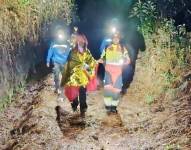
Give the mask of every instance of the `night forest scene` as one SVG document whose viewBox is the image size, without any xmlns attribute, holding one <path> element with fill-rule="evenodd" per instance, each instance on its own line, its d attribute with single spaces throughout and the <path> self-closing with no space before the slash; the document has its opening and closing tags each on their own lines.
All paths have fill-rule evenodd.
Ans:
<svg viewBox="0 0 191 150">
<path fill-rule="evenodd" d="M 42 150 L 46 149 L 55 150 L 174 150 L 191 150 L 191 0 L 0 0 L 0 121 L 0 150 Z"/>
</svg>

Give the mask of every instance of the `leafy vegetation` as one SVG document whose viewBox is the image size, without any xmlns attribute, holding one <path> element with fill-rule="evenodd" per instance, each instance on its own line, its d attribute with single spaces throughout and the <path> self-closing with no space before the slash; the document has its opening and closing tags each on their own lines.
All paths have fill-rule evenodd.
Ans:
<svg viewBox="0 0 191 150">
<path fill-rule="evenodd" d="M 180 150 L 180 146 L 178 145 L 173 144 L 171 145 L 167 145 L 165 148 L 165 150 L 176 150 L 174 149 L 179 150 Z"/>
<path fill-rule="evenodd" d="M 143 34 L 146 35 L 150 33 L 153 33 L 156 26 L 156 20 L 158 16 L 156 15 L 158 14 L 156 10 L 156 6 L 153 1 L 148 1 L 144 2 L 138 1 L 134 6 L 132 12 L 132 16 L 135 16 L 139 18 L 140 20 L 141 27 L 140 29 Z"/>
<path fill-rule="evenodd" d="M 25 82 L 21 82 L 17 85 L 13 87 L 15 88 L 9 88 L 11 89 L 7 90 L 6 94 L 1 98 L 0 107 L 0 112 L 4 110 L 4 108 L 5 108 L 10 104 L 12 103 L 10 102 L 13 102 L 15 96 L 16 98 L 17 94 L 19 94 L 23 95 L 25 90 L 25 86 L 26 84 Z"/>
<path fill-rule="evenodd" d="M 25 80 L 29 71 L 29 69 L 37 63 L 38 59 L 42 59 L 44 55 L 43 49 L 39 46 L 41 43 L 41 39 L 43 35 L 42 29 L 52 22 L 58 19 L 65 21 L 65 22 L 70 23 L 72 18 L 71 18 L 74 5 L 74 1 L 72 0 L 19 0 L 2 0 L 0 6 L 0 50 L 1 48 L 0 55 L 1 66 L 0 69 L 0 91 L 4 91 L 0 94 L 1 96 L 7 93 L 13 95 L 12 92 L 7 91 L 6 89 L 12 89 L 16 85 Z M 3 99 L 10 99 L 11 96 L 7 97 Z M 0 103 L 5 101 L 6 100 L 1 100 Z"/>
<path fill-rule="evenodd" d="M 153 98 L 158 96 L 168 89 L 172 88 L 176 88 L 182 80 L 182 76 L 187 68 L 190 67 L 191 50 L 190 47 L 191 46 L 190 41 L 190 36 L 186 29 L 185 25 L 180 25 L 176 27 L 174 19 L 167 19 L 161 16 L 161 12 L 157 9 L 159 7 L 159 3 L 157 1 L 153 1 L 149 0 L 150 1 L 138 1 L 134 6 L 131 13 L 131 17 L 138 17 L 140 21 L 139 27 L 139 31 L 144 35 L 147 48 L 147 50 L 143 57 L 144 61 L 145 75 L 148 79 L 147 80 L 147 86 L 145 87 L 145 91 L 146 99 L 147 103 L 153 102 Z M 152 93 L 152 95 L 149 94 Z"/>
</svg>

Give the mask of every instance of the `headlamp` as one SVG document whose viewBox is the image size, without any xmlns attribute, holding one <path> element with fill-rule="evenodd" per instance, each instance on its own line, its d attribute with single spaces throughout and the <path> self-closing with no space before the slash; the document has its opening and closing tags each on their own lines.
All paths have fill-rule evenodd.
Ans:
<svg viewBox="0 0 191 150">
<path fill-rule="evenodd" d="M 59 39 L 63 39 L 64 37 L 62 34 L 58 34 L 58 37 Z"/>
<path fill-rule="evenodd" d="M 117 33 L 115 32 L 120 32 L 121 28 L 121 24 L 119 20 L 116 18 L 114 18 L 112 19 L 106 23 L 107 29 L 107 33 L 108 31 L 110 35 L 113 34 Z"/>
<path fill-rule="evenodd" d="M 60 30 L 58 32 L 57 30 L 56 36 L 58 39 L 59 40 L 65 40 L 65 36 L 64 31 Z"/>
<path fill-rule="evenodd" d="M 76 25 L 74 28 L 74 33 L 77 33 L 78 31 L 78 27 Z"/>
<path fill-rule="evenodd" d="M 112 29 L 111 30 L 113 34 L 116 33 L 117 30 L 116 27 L 112 27 Z"/>
</svg>

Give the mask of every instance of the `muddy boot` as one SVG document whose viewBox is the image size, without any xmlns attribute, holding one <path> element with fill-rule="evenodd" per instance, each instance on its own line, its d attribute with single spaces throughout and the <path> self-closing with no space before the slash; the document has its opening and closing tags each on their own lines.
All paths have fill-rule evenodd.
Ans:
<svg viewBox="0 0 191 150">
<path fill-rule="evenodd" d="M 107 112 L 107 113 L 111 112 L 111 106 L 112 98 L 110 97 L 104 97 L 105 108 Z"/>
<path fill-rule="evenodd" d="M 111 106 L 105 106 L 105 108 L 107 112 L 107 113 L 111 112 Z"/>
<path fill-rule="evenodd" d="M 117 108 L 116 106 L 111 106 L 111 112 L 117 114 L 118 113 Z"/>
<path fill-rule="evenodd" d="M 60 121 L 60 111 L 61 107 L 60 106 L 56 106 L 55 108 L 57 116 L 56 120 L 59 121 Z"/>
<path fill-rule="evenodd" d="M 119 106 L 120 98 L 116 99 L 112 99 L 111 108 L 111 112 L 117 114 L 118 110 L 117 112 L 117 108 L 118 104 Z"/>
<path fill-rule="evenodd" d="M 81 111 L 80 114 L 81 117 L 84 118 L 85 118 L 85 111 Z"/>
<path fill-rule="evenodd" d="M 80 105 L 80 114 L 82 118 L 85 118 L 85 113 L 87 110 L 87 104 L 85 105 Z"/>
<path fill-rule="evenodd" d="M 120 92 L 120 95 L 123 96 L 127 93 L 127 89 L 123 88 L 122 88 Z"/>
<path fill-rule="evenodd" d="M 85 114 L 87 110 L 87 106 L 83 108 L 81 106 L 80 109 L 80 116 L 83 118 L 85 118 Z"/>
<path fill-rule="evenodd" d="M 79 95 L 80 109 L 80 114 L 82 118 L 85 118 L 85 112 L 86 112 L 88 107 L 86 101 L 86 88 L 82 87 L 80 87 L 79 91 Z"/>
<path fill-rule="evenodd" d="M 125 84 L 127 85 L 123 85 L 120 92 L 121 96 L 125 96 L 123 95 L 127 94 L 127 90 L 130 86 L 130 84 Z"/>
</svg>

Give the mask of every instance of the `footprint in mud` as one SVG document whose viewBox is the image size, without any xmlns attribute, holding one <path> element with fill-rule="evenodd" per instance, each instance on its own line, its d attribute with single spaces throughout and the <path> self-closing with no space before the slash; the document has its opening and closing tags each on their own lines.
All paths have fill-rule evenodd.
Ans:
<svg viewBox="0 0 191 150">
<path fill-rule="evenodd" d="M 79 115 L 81 114 L 72 114 L 64 110 L 59 106 L 56 106 L 55 111 L 56 109 L 57 116 L 56 120 L 57 120 L 59 126 L 62 132 L 65 137 L 74 138 L 85 128 L 86 123 L 84 119 Z"/>
<path fill-rule="evenodd" d="M 114 113 L 110 114 L 109 114 L 104 117 L 102 121 L 102 125 L 104 126 L 113 127 L 122 127 L 123 125 L 122 118 L 121 120 L 120 114 L 116 113 L 118 114 L 112 114 Z"/>
</svg>

